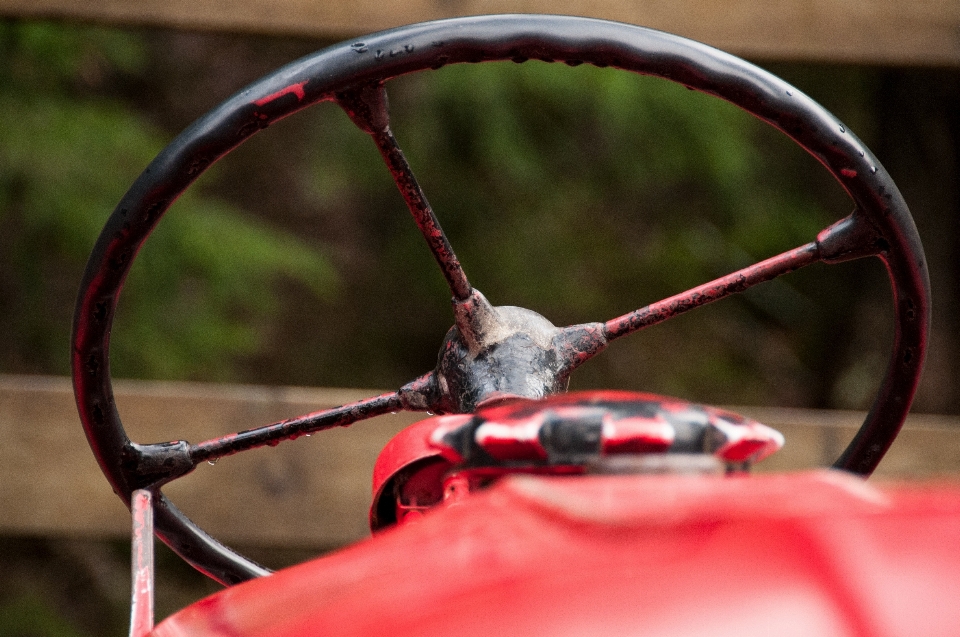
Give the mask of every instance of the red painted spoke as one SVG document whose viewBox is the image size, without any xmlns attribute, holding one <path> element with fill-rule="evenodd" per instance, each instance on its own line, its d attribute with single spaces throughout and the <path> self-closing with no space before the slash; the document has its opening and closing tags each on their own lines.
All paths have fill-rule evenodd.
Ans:
<svg viewBox="0 0 960 637">
<path fill-rule="evenodd" d="M 453 297 L 460 302 L 468 298 L 472 289 L 463 270 L 426 197 L 404 155 L 390 129 L 386 91 L 382 83 L 366 84 L 354 90 L 336 94 L 336 101 L 358 127 L 372 137 L 385 162 L 421 233 L 424 237 L 447 282 Z"/>
<path fill-rule="evenodd" d="M 376 131 L 371 134 L 390 171 L 392 176 L 412 215 L 442 271 L 454 298 L 461 301 L 468 298 L 472 289 L 459 261 L 452 248 L 394 136 L 389 127 L 381 131 Z"/>
<path fill-rule="evenodd" d="M 358 421 L 387 413 L 405 409 L 399 392 L 391 392 L 330 409 L 323 410 L 264 426 L 224 436 L 190 446 L 190 458 L 194 465 L 234 454 L 243 451 L 267 445 L 273 446 L 284 440 L 294 439 L 300 436 L 336 427 L 348 426 Z"/>
<path fill-rule="evenodd" d="M 608 341 L 612 340 L 658 323 L 696 308 L 746 290 L 755 285 L 775 278 L 821 260 L 817 241 L 805 245 L 752 265 L 730 274 L 611 320 L 604 324 L 604 332 Z"/>
</svg>

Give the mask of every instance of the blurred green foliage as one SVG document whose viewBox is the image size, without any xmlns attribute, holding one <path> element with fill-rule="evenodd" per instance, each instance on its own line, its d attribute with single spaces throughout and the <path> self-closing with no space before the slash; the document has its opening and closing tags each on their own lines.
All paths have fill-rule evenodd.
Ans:
<svg viewBox="0 0 960 637">
<path fill-rule="evenodd" d="M 146 71 L 147 50 L 139 37 L 115 30 L 0 21 L 0 106 L 5 114 L 0 123 L 0 298 L 4 333 L 15 335 L 2 346 L 6 370 L 68 374 L 69 317 L 61 310 L 76 292 L 80 271 L 104 220 L 134 177 L 163 146 L 168 137 L 109 92 L 109 84 Z M 225 360 L 256 351 L 260 344 L 257 327 L 277 310 L 271 287 L 278 276 L 298 281 L 313 294 L 325 294 L 335 281 L 329 263 L 320 250 L 212 198 L 189 193 L 176 204 L 176 212 L 162 223 L 132 271 L 121 304 L 119 326 L 112 341 L 112 366 L 118 375 L 158 378 L 201 378 L 217 380 L 236 378 Z"/>
</svg>

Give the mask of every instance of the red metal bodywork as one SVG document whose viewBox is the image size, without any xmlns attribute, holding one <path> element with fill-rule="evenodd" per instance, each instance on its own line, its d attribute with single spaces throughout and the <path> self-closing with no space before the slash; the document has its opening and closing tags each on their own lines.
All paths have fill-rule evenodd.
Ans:
<svg viewBox="0 0 960 637">
<path fill-rule="evenodd" d="M 592 391 L 561 394 L 539 400 L 501 397 L 482 406 L 474 413 L 447 415 L 420 421 L 397 434 L 383 449 L 374 467 L 370 523 L 372 531 L 414 517 L 441 503 L 448 505 L 506 475 L 519 473 L 543 475 L 576 475 L 586 473 L 650 472 L 639 465 L 670 453 L 672 466 L 686 470 L 744 470 L 782 447 L 783 436 L 771 428 L 729 411 L 653 394 L 621 391 Z"/>
<path fill-rule="evenodd" d="M 912 636 L 957 635 L 960 628 L 960 488 L 876 487 L 841 472 L 820 471 L 789 475 L 725 476 L 513 476 L 455 506 L 433 510 L 415 523 L 401 525 L 337 553 L 220 592 L 163 621 L 152 634 L 159 637 L 208 636 L 254 637 L 305 635 L 481 636 L 504 635 L 695 635 Z"/>
</svg>

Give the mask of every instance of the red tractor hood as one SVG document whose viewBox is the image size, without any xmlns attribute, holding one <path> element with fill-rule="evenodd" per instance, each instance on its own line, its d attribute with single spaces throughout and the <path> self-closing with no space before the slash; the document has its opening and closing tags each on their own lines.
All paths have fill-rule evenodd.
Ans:
<svg viewBox="0 0 960 637">
<path fill-rule="evenodd" d="M 434 510 L 415 523 L 394 528 L 334 554 L 223 591 L 189 607 L 159 624 L 153 634 L 161 637 L 188 636 L 461 636 L 708 635 L 712 637 L 756 635 L 839 636 L 960 635 L 960 487 L 877 487 L 843 473 L 822 471 L 790 475 L 722 476 L 661 476 L 511 477 L 458 505 Z"/>
</svg>

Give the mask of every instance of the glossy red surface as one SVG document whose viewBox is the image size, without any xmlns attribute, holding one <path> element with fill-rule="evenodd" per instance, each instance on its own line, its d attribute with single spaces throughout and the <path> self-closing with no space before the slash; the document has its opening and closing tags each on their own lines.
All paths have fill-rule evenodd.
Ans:
<svg viewBox="0 0 960 637">
<path fill-rule="evenodd" d="M 781 448 L 785 441 L 780 433 L 755 421 L 722 409 L 649 393 L 614 391 L 588 391 L 559 394 L 536 400 L 519 397 L 481 408 L 472 415 L 448 416 L 437 419 L 429 440 L 449 461 L 475 467 L 500 463 L 546 463 L 546 473 L 554 473 L 550 468 L 564 465 L 583 466 L 587 459 L 637 453 L 710 453 L 720 460 L 732 462 L 760 461 Z M 422 434 L 403 431 L 397 438 Z M 678 441 L 678 428 L 682 433 Z"/>
<path fill-rule="evenodd" d="M 398 510 L 395 515 L 381 521 L 384 504 L 380 502 L 384 498 L 394 499 L 392 491 L 393 481 L 401 472 L 410 468 L 415 464 L 434 459 L 441 460 L 441 452 L 429 444 L 430 435 L 437 427 L 445 424 L 457 426 L 470 419 L 471 415 L 448 415 L 424 420 L 413 424 L 392 438 L 377 457 L 373 472 L 372 489 L 372 502 L 369 515 L 371 529 L 376 530 L 381 527 L 403 517 Z M 437 475 L 437 487 L 442 489 L 442 475 Z M 394 503 L 386 505 L 388 511 L 394 511 Z M 450 463 L 444 463 L 448 468 Z"/>
<path fill-rule="evenodd" d="M 960 627 L 960 487 L 875 487 L 843 473 L 821 472 L 775 476 L 591 476 L 574 478 L 513 476 L 455 506 L 433 510 L 417 522 L 392 529 L 335 554 L 221 591 L 165 620 L 151 633 L 158 636 L 447 635 L 648 635 L 816 635 L 821 636 L 956 635 Z"/>
</svg>

